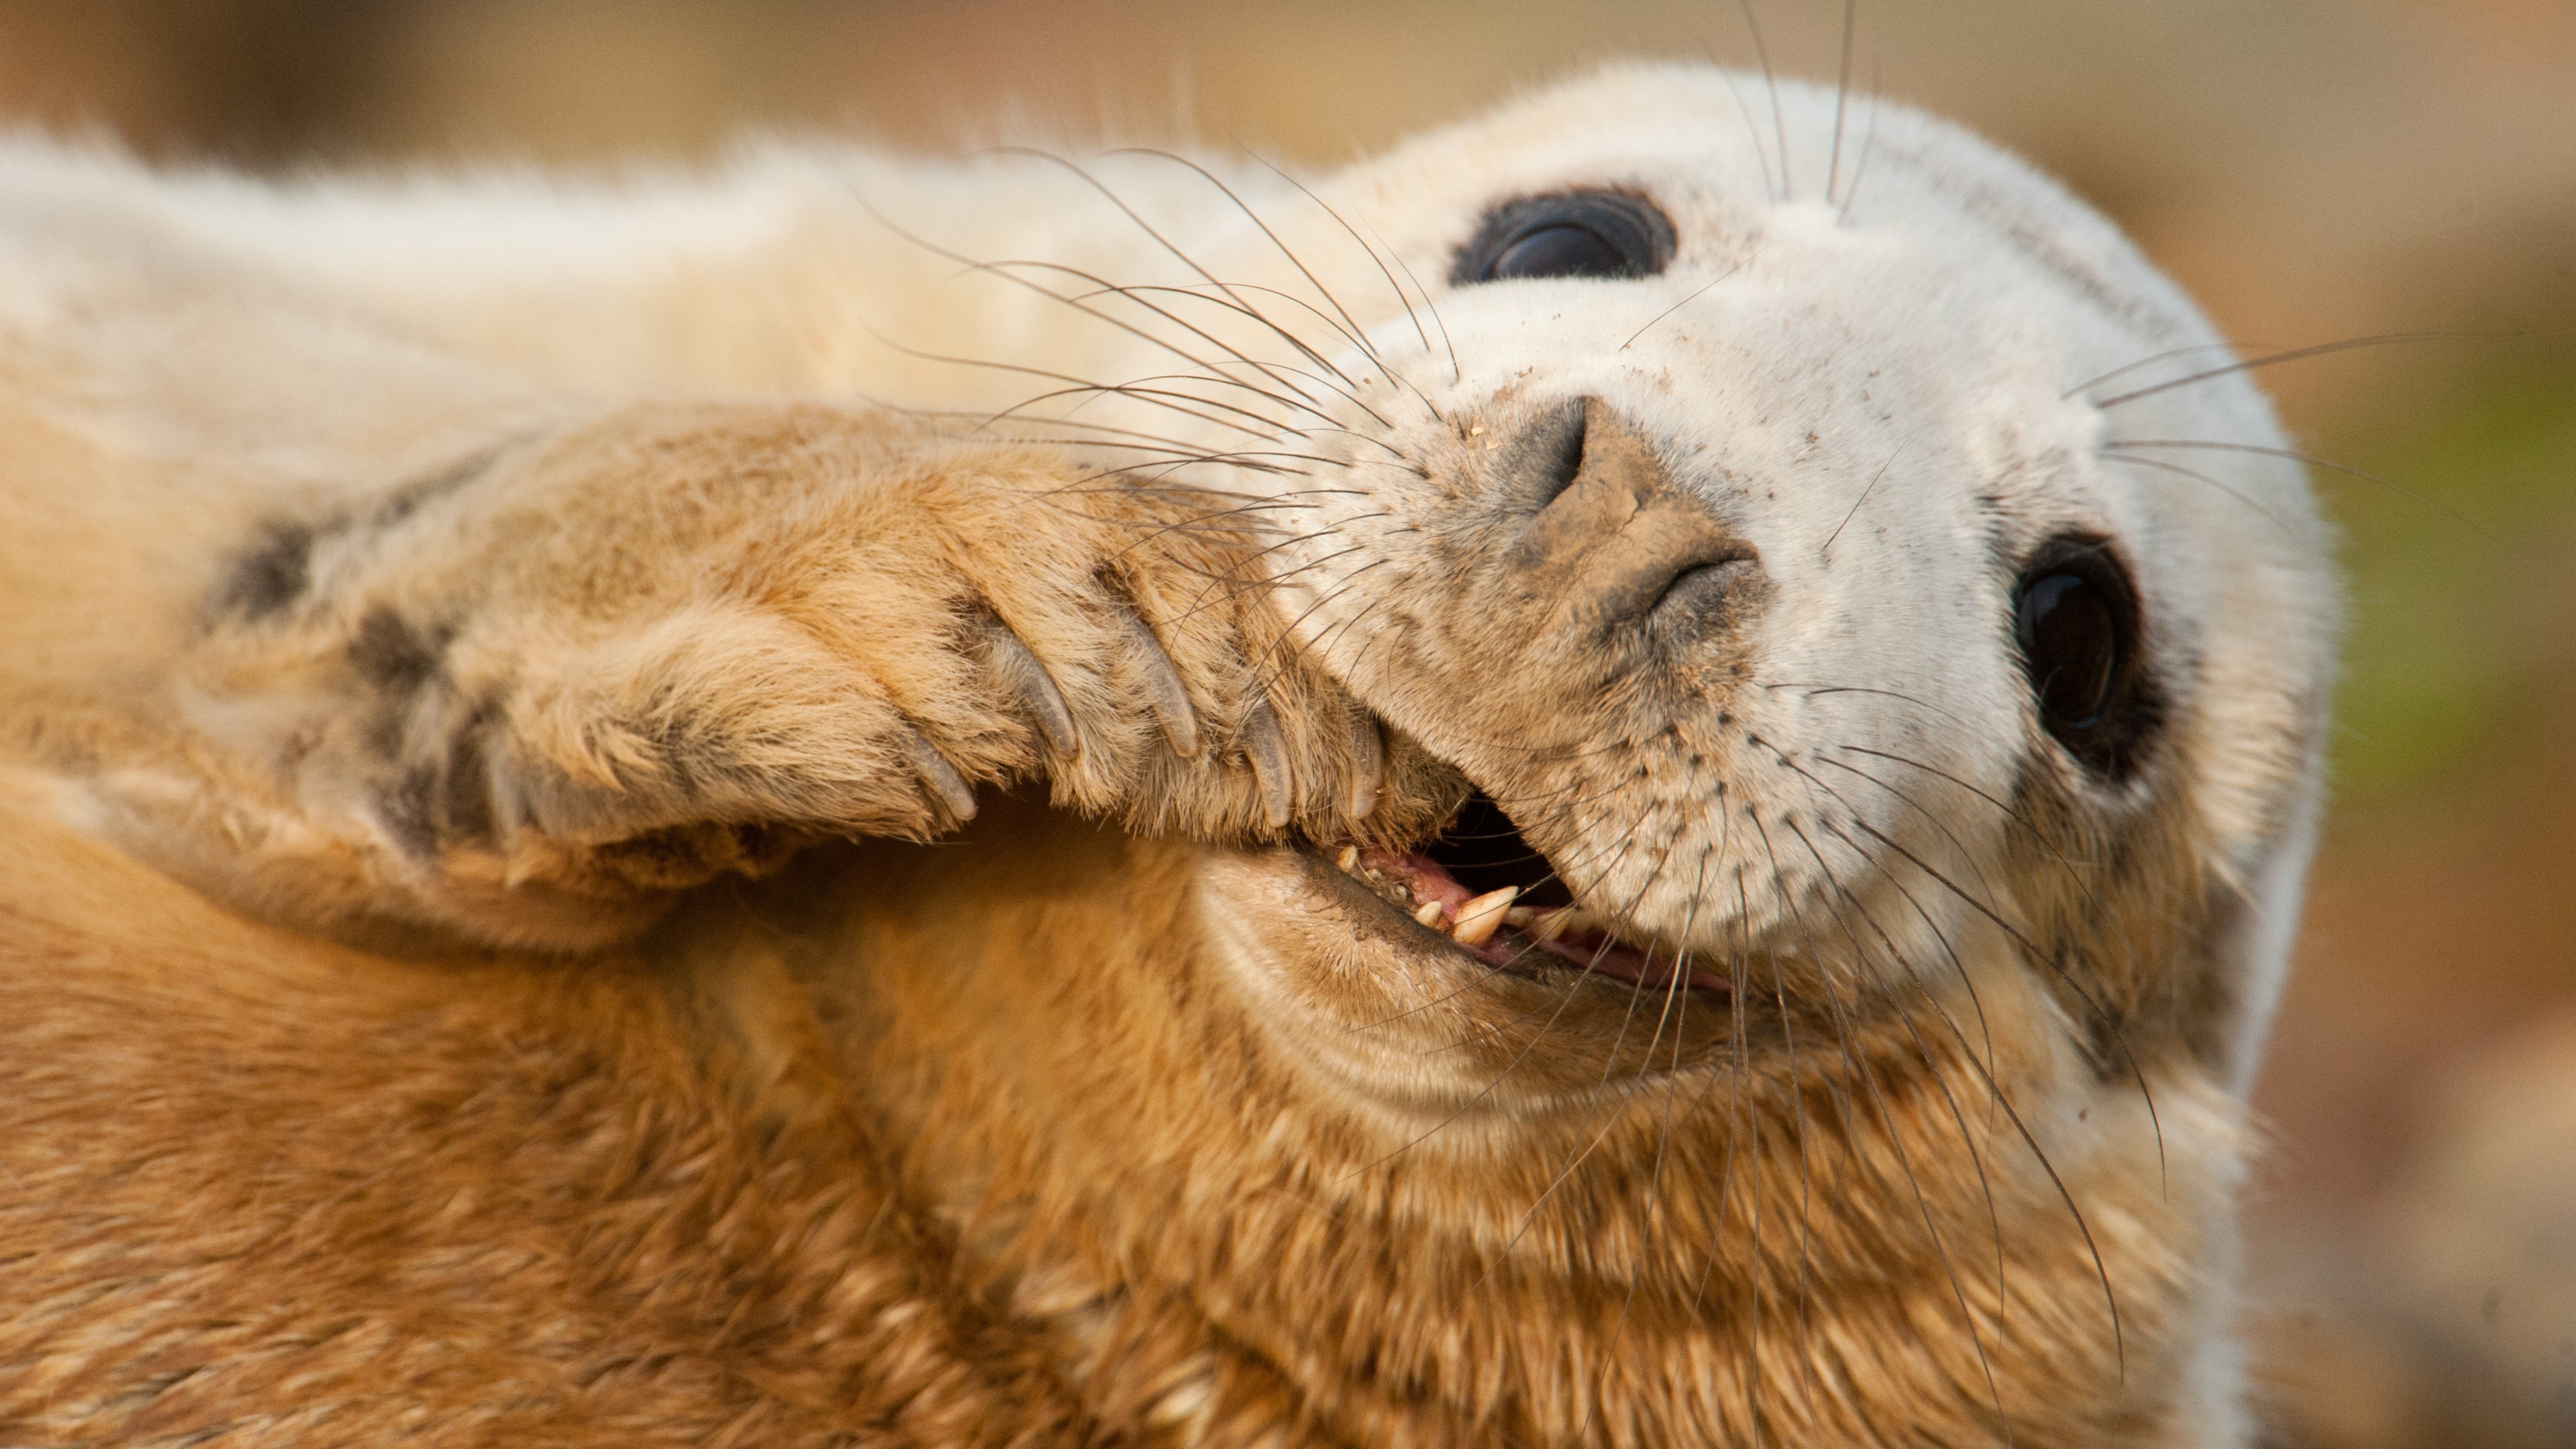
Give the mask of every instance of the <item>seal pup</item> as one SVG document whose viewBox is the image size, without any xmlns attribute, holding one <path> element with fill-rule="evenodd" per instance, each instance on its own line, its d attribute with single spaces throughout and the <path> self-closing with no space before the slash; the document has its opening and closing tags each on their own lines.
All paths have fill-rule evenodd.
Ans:
<svg viewBox="0 0 2576 1449">
<path fill-rule="evenodd" d="M 597 186 L 507 176 L 270 184 L 16 141 L 0 154 L 0 587 L 7 591 L 0 1041 L 0 1438 L 62 1443 L 2239 1445 L 2248 1437 L 2229 1303 L 2248 1073 L 2281 975 L 2315 827 L 2335 609 L 2323 528 L 2246 366 L 2106 222 L 2008 156 L 1904 108 L 1697 66 L 1623 66 L 1541 92 L 1313 183 L 1222 159 L 766 151 L 713 174 Z"/>
</svg>

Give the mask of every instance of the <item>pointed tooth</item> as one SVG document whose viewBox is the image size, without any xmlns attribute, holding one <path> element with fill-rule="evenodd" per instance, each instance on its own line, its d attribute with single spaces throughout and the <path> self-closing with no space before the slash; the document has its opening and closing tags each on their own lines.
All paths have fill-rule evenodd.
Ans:
<svg viewBox="0 0 2576 1449">
<path fill-rule="evenodd" d="M 1462 944 L 1473 946 L 1483 944 L 1501 923 L 1506 910 L 1519 893 L 1518 886 L 1507 886 L 1471 898 L 1459 906 L 1452 937 Z"/>
<path fill-rule="evenodd" d="M 1503 914 L 1503 924 L 1515 928 L 1527 928 L 1539 913 L 1532 908 L 1515 905 L 1506 909 Z"/>
<path fill-rule="evenodd" d="M 1359 862 L 1359 850 L 1355 844 L 1345 844 L 1337 853 L 1335 857 L 1336 867 L 1346 873 L 1354 872 Z"/>
<path fill-rule="evenodd" d="M 1436 900 L 1426 901 L 1413 912 L 1413 919 L 1424 926 L 1441 930 L 1442 905 Z"/>
<path fill-rule="evenodd" d="M 1538 914 L 1532 923 L 1530 933 L 1534 939 L 1542 943 L 1555 941 L 1566 933 L 1577 913 L 1571 906 Z"/>
</svg>

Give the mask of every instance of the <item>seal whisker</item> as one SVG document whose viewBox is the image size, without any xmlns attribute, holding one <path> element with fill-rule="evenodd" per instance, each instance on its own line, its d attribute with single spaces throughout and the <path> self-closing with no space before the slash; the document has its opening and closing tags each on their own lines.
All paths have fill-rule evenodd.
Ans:
<svg viewBox="0 0 2576 1449">
<path fill-rule="evenodd" d="M 1203 382 L 1251 393 L 1260 398 L 1309 411 L 1303 403 L 1220 373 L 1150 373 L 1130 377 L 1119 385 L 1125 389 L 1141 391 L 1149 384 Z M 995 415 L 994 421 L 1014 419 L 1019 410 L 1061 397 L 1080 395 L 1092 390 L 1085 388 L 1072 388 L 1039 394 Z M 1246 408 L 1247 415 L 1258 417 L 1290 436 L 1305 438 L 1309 432 L 1285 420 L 1274 419 Z M 1174 386 L 1158 391 L 1220 407 L 1230 406 L 1217 399 L 1201 397 Z M 1318 456 L 1311 459 L 1319 463 L 1333 461 Z"/>
<path fill-rule="evenodd" d="M 1142 217 L 1110 187 L 1070 160 L 1039 150 L 1024 148 L 1002 148 L 1006 154 L 1026 154 L 1065 168 L 1105 197 L 1150 239 L 1212 285 L 1234 297 L 1234 291 Z M 1355 381 L 1296 336 L 1273 322 L 1262 312 L 1237 298 L 1248 316 L 1262 323 L 1319 366 L 1356 387 Z M 1119 148 L 1108 155 L 1136 154 L 1154 157 L 1188 167 L 1213 183 L 1215 178 L 1198 165 L 1174 154 L 1151 148 Z"/>
<path fill-rule="evenodd" d="M 1865 126 L 1861 146 L 1849 186 L 1845 190 L 1836 221 L 1837 227 L 1847 227 L 1872 155 L 1881 111 L 1881 97 L 1884 88 L 1883 80 L 1874 61 L 1869 113 Z"/>
<path fill-rule="evenodd" d="M 1258 429 L 1183 405 L 1171 399 L 1185 395 L 1149 389 L 1131 389 L 1121 385 L 1105 384 L 1043 368 L 994 360 L 940 354 L 899 343 L 870 327 L 865 330 L 882 345 L 905 356 L 963 367 L 1040 377 L 1066 384 L 1073 390 L 1128 397 L 1269 442 L 1285 441 L 1278 432 Z M 1242 409 L 1191 397 L 1189 401 L 1217 407 L 1266 423 L 1271 421 Z"/>
<path fill-rule="evenodd" d="M 2361 348 L 2427 341 L 2498 341 L 2521 336 L 2516 333 L 2476 333 L 2427 331 L 2377 334 L 2296 348 L 2200 371 L 2092 402 L 2095 407 L 2105 411 L 2140 399 L 2245 372 Z M 2084 384 L 2066 394 L 2070 397 L 2096 384 Z M 2124 368 L 2106 375 L 2106 379 L 2131 369 Z M 2179 355 L 2185 348 L 2157 356 Z M 2150 358 L 2129 367 L 2141 366 L 2156 359 Z"/>
<path fill-rule="evenodd" d="M 1266 158 L 1253 153 L 1256 160 L 1311 200 L 1344 229 L 1378 268 L 1414 328 L 1426 354 L 1431 350 L 1430 338 L 1410 300 L 1379 253 L 1341 213 L 1326 202 L 1302 181 Z M 1446 424 L 1448 420 L 1412 380 L 1381 360 L 1381 366 L 1416 395 L 1436 422 Z"/>
<path fill-rule="evenodd" d="M 1763 178 L 1766 199 L 1775 203 L 1782 199 L 1772 173 L 1769 152 L 1751 107 L 1744 97 L 1732 71 L 1719 71 L 1722 82 L 1732 97 L 1743 122 L 1754 156 Z"/>
<path fill-rule="evenodd" d="M 1439 311 L 1436 300 L 1423 285 L 1400 253 L 1387 246 L 1381 237 L 1378 243 L 1411 284 L 1442 335 L 1442 345 L 1452 365 L 1452 384 L 1463 381 L 1463 373 L 1456 350 L 1453 336 Z"/>
<path fill-rule="evenodd" d="M 2012 1442 L 2009 1421 L 1985 1345 L 1948 1249 L 1939 1232 L 1902 1132 L 1889 1108 L 1875 1069 L 1850 1048 L 1852 1009 L 1829 978 L 1821 983 L 1829 1008 L 1833 1012 L 1846 1066 L 1866 1087 L 1885 1131 L 1885 1139 L 1895 1154 L 1931 1245 L 1940 1261 L 1967 1334 L 1978 1359 L 2005 1443 Z M 1817 862 L 1835 896 L 1848 903 L 1886 946 L 1891 968 L 1903 959 L 1896 943 L 1854 893 L 1834 876 L 1830 865 L 1808 836 L 1792 822 L 1787 826 Z M 2001 1276 L 2000 1222 L 1997 1218 L 1998 1280 Z M 1890 981 L 1905 979 L 1905 972 L 1890 970 Z M 1941 1083 L 1940 1073 L 1934 1069 L 1925 1074 L 1937 1084 Z M 1959 1123 L 1962 1139 L 1967 1140 L 1963 1117 Z M 1980 1182 L 1985 1182 L 1981 1160 L 1977 1165 Z M 1987 1200 L 1990 1212 L 1994 1209 L 1990 1189 Z M 1858 942 L 1846 921 L 1845 930 Z M 1940 1088 L 1947 1098 L 1945 1083 Z"/>
<path fill-rule="evenodd" d="M 1835 205 L 1835 193 L 1840 173 L 1839 165 L 1847 104 L 1850 94 L 1855 24 L 1856 0 L 1844 0 L 1840 46 L 1840 62 L 1835 100 L 1827 185 L 1824 191 L 1826 205 Z"/>
<path fill-rule="evenodd" d="M 1304 299 L 1283 290 L 1256 283 L 1240 282 L 1231 285 L 1230 291 L 1258 293 L 1274 297 L 1290 305 L 1303 309 L 1328 330 L 1333 332 L 1375 360 L 1375 356 L 1363 337 Z M 1351 402 L 1383 427 L 1393 428 L 1394 424 L 1372 408 L 1354 392 L 1345 393 Z M 1397 373 L 1380 362 L 1379 367 L 1391 377 L 1399 377 Z M 1353 379 L 1353 388 L 1361 385 Z"/>
<path fill-rule="evenodd" d="M 1883 759 L 1924 773 L 1955 786 L 1994 808 L 2012 823 L 2021 827 L 2038 847 L 2069 867 L 2099 868 L 2103 862 L 2066 856 L 2052 839 L 2016 807 L 1950 772 L 1916 759 L 1882 750 L 1846 743 L 1832 747 L 1841 752 Z"/>
<path fill-rule="evenodd" d="M 1767 44 L 1750 0 L 1738 0 L 1738 5 L 1754 43 L 1760 68 L 1768 93 L 1773 119 L 1773 130 L 1779 158 L 1779 196 L 1782 201 L 1794 201 L 1794 189 L 1790 177 L 1789 152 L 1777 78 L 1768 53 Z"/>
<path fill-rule="evenodd" d="M 1364 331 L 1341 302 L 1294 251 L 1277 234 L 1267 221 L 1224 181 L 1199 163 L 1184 156 L 1151 148 L 1124 148 L 1122 152 L 1157 156 L 1193 171 L 1224 196 L 1269 239 L 1273 246 L 1315 289 L 1341 319 L 1344 335 L 1382 370 L 1395 375 L 1364 335 Z"/>
<path fill-rule="evenodd" d="M 1018 275 L 1010 266 L 1048 266 L 1099 282 L 1098 278 L 1052 263 L 1019 263 L 1001 264 L 986 262 L 931 242 L 887 218 L 862 196 L 853 193 L 854 199 L 884 228 L 913 245 L 976 272 L 994 276 L 1086 315 L 1184 359 L 1200 369 L 1212 371 L 1212 364 L 1167 339 Z M 1221 342 L 1217 344 L 1241 359 L 1241 354 Z M 870 334 L 884 338 L 870 326 Z"/>
<path fill-rule="evenodd" d="M 1115 295 L 1180 327 L 1229 354 L 1232 361 L 1255 369 L 1287 386 L 1280 369 L 1245 354 L 1238 347 L 1148 299 L 1150 293 L 1175 293 L 1227 306 L 1257 320 L 1264 320 L 1245 309 L 1186 289 L 1119 285 L 1086 270 L 1059 263 L 1040 260 L 1010 259 L 983 264 L 987 270 L 1006 273 L 1015 268 L 1041 269 L 1062 273 L 1094 285 L 1094 292 L 1067 295 L 1043 288 L 1039 290 L 1090 314 L 1105 316 L 1084 304 L 1094 296 Z M 1266 393 L 1277 400 L 1299 406 L 1326 422 L 1338 421 L 1311 406 L 1312 399 L 1300 389 L 1293 389 L 1304 401 L 1301 405 L 1283 393 Z M 1217 364 L 1199 359 L 1187 351 L 1164 343 L 1164 347 L 1214 375 L 1224 376 Z"/>
<path fill-rule="evenodd" d="M 2354 477 L 2386 487 L 2424 505 L 2436 509 L 2483 536 L 2492 537 L 2485 528 L 2453 508 L 2385 476 L 2307 452 L 2252 443 L 2219 440 L 2122 438 L 2106 440 L 2100 445 L 2104 450 L 2121 451 L 2162 448 L 2235 452 L 2277 458 Z"/>
<path fill-rule="evenodd" d="M 1258 361 L 1244 357 L 1243 364 L 1260 368 L 1265 374 L 1281 378 L 1301 378 L 1313 382 L 1365 412 L 1385 426 L 1391 426 L 1349 388 L 1324 377 L 1284 363 Z M 1235 311 L 1245 310 L 1238 304 L 1198 288 L 1141 284 L 1112 290 L 1130 294 L 1167 294 L 1206 302 Z M 1341 421 L 1313 408 L 1307 409 L 1329 426 L 1317 431 L 1335 431 L 1372 443 L 1401 458 L 1402 453 L 1386 440 L 1341 426 Z M 1275 290 L 1255 284 L 1238 284 L 1239 290 L 1270 292 Z M 1313 308 L 1291 295 L 1277 294 L 1293 304 Z M 1336 325 L 1318 313 L 1318 318 L 1330 329 Z M 1264 316 L 1263 324 L 1275 326 Z M 1313 397 L 1300 389 L 1300 396 Z"/>
<path fill-rule="evenodd" d="M 2100 454 L 2104 461 L 2145 467 L 2200 482 L 2226 495 L 2255 513 L 2285 535 L 2291 531 L 2286 521 L 2222 481 L 2206 473 L 2162 459 L 2130 455 L 2117 452 L 2105 452 Z"/>
<path fill-rule="evenodd" d="M 1690 974 L 1687 949 L 1678 954 L 1668 982 L 1656 1032 L 1637 1073 L 1641 1079 L 1651 1066 L 1655 1047 L 1662 1039 L 1664 1015 L 1674 1017 L 1673 1063 L 1668 1071 L 1664 1109 L 1658 1129 L 1643 1214 L 1643 1227 L 1629 1275 L 1629 1282 L 1604 1353 L 1601 1374 L 1587 1405 L 1586 1419 L 1576 1434 L 1580 1439 L 1606 1396 L 1604 1389 L 1613 1367 L 1653 1244 L 1665 1163 L 1671 1142 L 1689 995 L 1683 987 Z M 1694 910 L 1704 890 L 1707 856 L 1703 852 L 1698 877 L 1690 897 Z M 1686 919 L 1681 938 L 1687 939 L 1691 930 Z"/>
</svg>

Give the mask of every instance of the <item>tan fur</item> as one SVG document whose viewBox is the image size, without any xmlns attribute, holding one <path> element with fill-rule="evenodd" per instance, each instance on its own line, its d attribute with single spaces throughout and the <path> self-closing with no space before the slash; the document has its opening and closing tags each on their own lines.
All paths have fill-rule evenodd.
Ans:
<svg viewBox="0 0 2576 1449">
<path fill-rule="evenodd" d="M 1296 526 L 1219 478 L 1106 470 L 1042 426 L 984 429 L 866 402 L 929 364 L 859 348 L 851 296 L 989 348 L 1030 335 L 1007 299 L 964 321 L 924 302 L 943 268 L 807 176 L 783 226 L 540 276 L 496 254 L 448 272 L 228 243 L 138 172 L 23 155 L 0 321 L 0 1055 L 0 1444 L 2193 1445 L 2239 1443 L 2225 1324 L 2245 1063 L 2268 988 L 2228 962 L 2294 893 L 2322 709 L 2322 662 L 2268 669 L 2215 628 L 2174 684 L 2169 738 L 2113 811 L 2043 752 L 1965 812 L 1862 840 L 1860 816 L 1723 809 L 1825 765 L 1735 718 L 1764 683 L 1750 629 L 1782 592 L 1756 569 L 1729 585 L 1687 667 L 1584 644 L 1628 577 L 1747 546 L 1760 520 L 1715 509 L 1634 415 L 1515 377 L 1400 439 L 1408 472 L 1320 457 L 1423 540 L 1402 566 L 1321 591 Z M 1725 994 L 1491 973 L 1323 863 L 1337 842 L 1414 843 L 1451 815 L 1472 778 L 1648 937 L 1725 962 Z M 1527 466 L 1497 443 L 1581 424 L 1582 465 L 1543 528 L 1479 511 Z M 951 218 L 1097 203 L 1033 161 L 971 202 L 926 172 L 860 178 Z M 1401 173 L 1342 192 L 1412 246 Z M 2048 438 L 1978 436 L 2006 481 L 2045 472 Z M 1111 364 L 1027 341 L 1015 365 L 1068 377 Z M 2297 513 L 2276 573 L 2305 589 L 2314 519 Z M 2323 636 L 2329 605 L 2293 590 L 2295 645 Z M 1320 634 L 1311 619 L 1345 595 L 1383 609 Z M 1747 897 L 1754 832 L 1777 895 Z M 1836 873 L 1865 855 L 1896 895 Z"/>
</svg>

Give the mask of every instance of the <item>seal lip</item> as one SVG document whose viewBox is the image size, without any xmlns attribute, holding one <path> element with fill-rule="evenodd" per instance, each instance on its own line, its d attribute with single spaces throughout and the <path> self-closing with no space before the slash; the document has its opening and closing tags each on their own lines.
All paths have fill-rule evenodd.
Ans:
<svg viewBox="0 0 2576 1449">
<path fill-rule="evenodd" d="M 1657 988 L 1674 985 L 1673 961 L 1680 953 L 1623 934 L 1616 922 L 1574 903 L 1537 909 L 1513 907 L 1510 887 L 1473 895 L 1439 860 L 1420 850 L 1397 851 L 1346 846 L 1329 862 L 1343 875 L 1360 884 L 1374 908 L 1402 920 L 1385 922 L 1388 928 L 1426 934 L 1492 968 L 1533 979 L 1553 979 L 1569 972 Z M 1731 987 L 1723 976 L 1693 967 L 1681 983 L 1686 989 L 1726 993 Z"/>
</svg>

